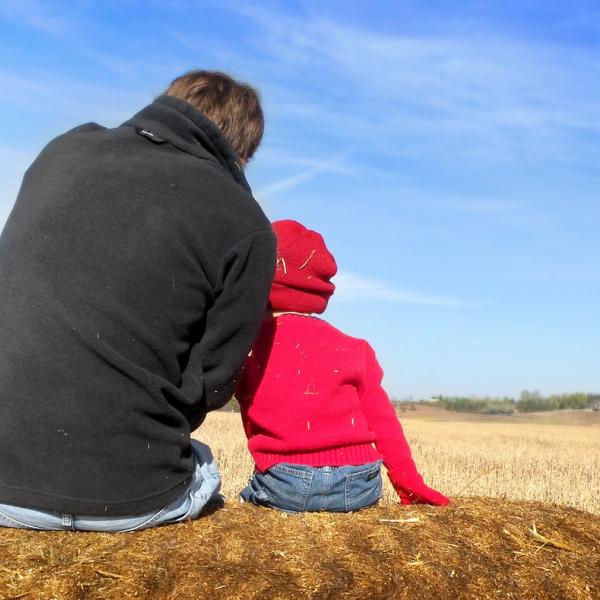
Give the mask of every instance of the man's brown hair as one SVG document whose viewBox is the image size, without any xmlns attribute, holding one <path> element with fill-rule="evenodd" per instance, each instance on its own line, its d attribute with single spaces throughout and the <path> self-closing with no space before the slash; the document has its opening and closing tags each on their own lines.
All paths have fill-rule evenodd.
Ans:
<svg viewBox="0 0 600 600">
<path fill-rule="evenodd" d="M 226 74 L 217 71 L 193 70 L 173 80 L 164 94 L 177 97 L 193 105 L 220 128 L 238 156 L 244 162 L 250 159 L 260 143 L 264 129 L 264 118 L 257 91 L 248 84 L 238 82 Z"/>
</svg>

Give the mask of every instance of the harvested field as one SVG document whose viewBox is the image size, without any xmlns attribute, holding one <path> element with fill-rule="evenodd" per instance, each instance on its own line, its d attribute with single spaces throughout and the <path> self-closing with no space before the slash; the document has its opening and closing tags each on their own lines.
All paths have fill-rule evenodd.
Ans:
<svg viewBox="0 0 600 600">
<path fill-rule="evenodd" d="M 449 508 L 407 507 L 389 504 L 348 515 L 313 514 L 289 516 L 265 509 L 233 503 L 197 521 L 127 534 L 54 532 L 0 531 L 0 598 L 126 600 L 130 598 L 194 600 L 206 598 L 265 599 L 313 598 L 328 599 L 499 599 L 600 599 L 600 518 L 583 512 L 536 503 L 459 498 Z"/>
<path fill-rule="evenodd" d="M 450 496 L 468 495 L 549 502 L 573 507 L 600 514 L 600 413 L 577 411 L 562 411 L 562 415 L 547 416 L 543 413 L 523 415 L 523 418 L 468 415 L 426 408 L 421 411 L 401 413 L 400 417 L 418 466 L 428 483 Z M 230 413 L 212 413 L 194 436 L 212 446 L 223 476 L 223 493 L 232 500 L 246 483 L 252 471 L 253 463 L 247 449 L 239 415 Z M 386 477 L 383 498 L 391 502 L 398 499 Z M 585 424 L 573 425 L 575 417 Z"/>
<path fill-rule="evenodd" d="M 512 599 L 517 600 L 600 599 L 600 516 L 573 507 L 600 513 L 600 437 L 595 414 L 588 419 L 573 414 L 561 425 L 562 415 L 538 420 L 469 416 L 460 421 L 459 415 L 428 411 L 400 414 L 417 462 L 427 481 L 454 498 L 451 507 L 399 506 L 392 488 L 387 486 L 379 507 L 348 515 L 312 514 L 292 516 L 235 502 L 253 467 L 238 414 L 212 413 L 196 436 L 212 446 L 224 479 L 223 490 L 229 501 L 224 508 L 195 521 L 129 534 L 46 532 L 0 529 L 0 600 L 24 598 L 30 600 L 126 600 L 130 598 L 179 600 L 212 598 L 237 599 L 317 598 L 322 599 Z"/>
</svg>

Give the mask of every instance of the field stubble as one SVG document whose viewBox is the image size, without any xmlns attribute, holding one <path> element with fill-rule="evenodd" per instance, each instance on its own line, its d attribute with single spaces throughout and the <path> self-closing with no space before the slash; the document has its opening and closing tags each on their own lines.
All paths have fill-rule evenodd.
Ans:
<svg viewBox="0 0 600 600">
<path fill-rule="evenodd" d="M 427 483 L 450 496 L 483 496 L 521 500 L 531 500 L 570 506 L 600 514 L 600 427 L 594 426 L 562 424 L 549 424 L 544 421 L 523 423 L 517 420 L 471 419 L 465 421 L 420 419 L 417 415 L 401 419 L 416 462 Z M 223 480 L 222 491 L 228 500 L 234 500 L 252 474 L 253 462 L 247 450 L 246 441 L 239 414 L 218 412 L 210 414 L 194 435 L 211 447 L 219 465 Z M 397 496 L 385 477 L 383 501 L 397 501 Z"/>
<path fill-rule="evenodd" d="M 600 517 L 577 509 L 521 500 L 533 499 L 570 505 L 597 512 L 600 428 L 596 427 L 482 419 L 458 422 L 439 415 L 430 419 L 402 418 L 419 467 L 429 483 L 454 497 L 450 507 L 404 506 L 383 501 L 379 506 L 350 514 L 311 513 L 294 516 L 234 501 L 253 469 L 238 414 L 214 413 L 195 435 L 211 445 L 219 462 L 224 482 L 223 491 L 231 502 L 197 520 L 125 534 L 92 533 L 67 531 L 45 532 L 0 528 L 0 599 L 79 600 L 195 600 L 199 598 L 298 600 L 308 598 L 338 600 L 378 599 L 487 600 L 597 600 L 600 596 Z M 387 485 L 384 500 L 396 500 L 393 490 Z"/>
</svg>

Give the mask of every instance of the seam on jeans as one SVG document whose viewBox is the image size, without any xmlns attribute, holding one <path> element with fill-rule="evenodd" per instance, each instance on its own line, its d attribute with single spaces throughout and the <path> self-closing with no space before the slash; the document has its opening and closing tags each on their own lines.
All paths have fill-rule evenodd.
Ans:
<svg viewBox="0 0 600 600">
<path fill-rule="evenodd" d="M 188 519 L 196 506 L 194 495 L 193 491 L 191 489 L 188 495 L 188 498 L 190 502 L 190 506 L 184 514 L 184 515 L 179 517 L 175 517 L 165 522 L 166 523 L 170 523 L 183 521 Z M 166 512 L 166 507 L 165 510 Z"/>
<path fill-rule="evenodd" d="M 257 482 L 258 486 L 256 490 L 251 489 L 249 501 L 259 506 L 265 506 L 271 508 L 275 508 L 281 510 L 283 510 L 270 492 Z"/>
<path fill-rule="evenodd" d="M 355 497 L 349 502 L 353 503 L 358 502 L 369 496 L 371 494 L 378 491 L 380 486 L 380 482 L 378 478 L 371 480 L 376 483 L 373 487 L 369 487 L 366 491 L 364 491 Z"/>
<path fill-rule="evenodd" d="M 268 470 L 274 470 L 291 475 L 301 478 L 306 479 L 311 479 L 313 474 L 309 471 L 306 471 L 287 466 L 280 463 L 274 465 Z"/>
<path fill-rule="evenodd" d="M 149 520 L 142 523 L 132 528 L 129 528 L 125 530 L 122 530 L 122 532 L 132 531 L 136 531 L 136 530 L 150 527 L 153 524 L 160 520 L 160 518 L 166 513 L 164 508 L 159 511 L 151 518 Z"/>
<path fill-rule="evenodd" d="M 382 491 L 382 480 L 380 472 L 378 477 L 372 480 L 375 484 L 374 486 L 369 488 L 355 497 L 349 499 L 350 492 L 353 482 L 350 478 L 352 476 L 346 476 L 345 491 L 345 505 L 346 511 L 351 511 L 363 508 L 365 508 L 374 504 L 380 499 Z M 369 496 L 374 494 L 376 496 L 374 502 L 367 504 L 362 504 Z"/>
<path fill-rule="evenodd" d="M 377 461 L 376 463 L 372 464 L 367 468 L 357 472 L 346 475 L 346 480 L 344 483 L 344 503 L 346 511 L 350 511 L 355 510 L 356 506 L 370 494 L 375 490 L 379 489 L 379 485 L 381 482 L 381 461 Z M 365 491 L 355 497 L 351 497 L 352 490 L 352 486 L 357 479 L 363 479 L 373 473 L 377 473 L 378 477 L 374 477 L 371 481 L 375 482 L 375 487 L 370 487 Z M 381 492 L 379 492 L 377 498 L 381 497 Z"/>
<path fill-rule="evenodd" d="M 13 518 L 1 511 L 0 510 L 0 515 L 8 521 L 27 529 L 46 530 L 46 529 L 23 522 Z"/>
<path fill-rule="evenodd" d="M 297 477 L 297 483 L 300 488 L 299 490 L 295 485 L 293 494 L 287 492 L 280 487 L 276 478 L 268 472 L 261 474 L 265 482 L 256 481 L 260 487 L 267 495 L 272 506 L 276 508 L 290 512 L 302 512 L 305 510 L 309 495 L 310 488 L 313 477 L 313 473 L 303 473 L 303 477 Z M 277 502 L 279 497 L 284 504 L 291 504 L 293 508 L 284 508 L 281 502 Z M 265 485 L 268 481 L 273 491 Z"/>
<path fill-rule="evenodd" d="M 256 498 L 258 500 L 263 502 L 265 501 L 269 501 L 273 502 L 272 498 L 267 491 L 261 488 L 261 489 L 256 490 L 251 492 L 252 496 Z"/>
<path fill-rule="evenodd" d="M 346 511 L 350 511 L 349 504 L 350 504 L 348 498 L 349 488 L 348 484 L 349 480 L 347 476 L 344 483 L 344 507 Z"/>
<path fill-rule="evenodd" d="M 345 509 L 350 511 L 355 509 L 357 504 L 358 504 L 367 497 L 369 493 L 373 493 L 374 490 L 378 490 L 377 499 L 381 497 L 382 482 L 381 471 L 381 461 L 377 461 L 374 466 L 355 473 L 350 474 L 346 476 L 344 497 L 345 495 Z M 352 486 L 357 479 L 367 476 L 377 471 L 377 477 L 372 479 L 371 481 L 375 482 L 375 487 L 370 487 L 358 496 L 350 499 L 351 490 Z"/>
<path fill-rule="evenodd" d="M 165 513 L 166 507 L 160 510 L 147 520 L 141 523 L 134 526 L 123 529 L 111 529 L 110 532 L 120 533 L 124 533 L 136 531 L 140 529 L 146 528 L 150 527 L 154 523 Z"/>
<path fill-rule="evenodd" d="M 302 502 L 302 506 L 301 510 L 303 513 L 306 509 L 306 507 L 310 493 L 314 477 L 314 472 L 310 472 L 309 474 L 308 472 L 309 477 L 305 479 L 309 480 L 304 482 L 307 483 L 306 488 Z"/>
<path fill-rule="evenodd" d="M 320 472 L 322 477 L 324 485 L 322 492 L 320 494 L 320 511 L 325 511 L 326 510 L 333 481 L 333 473 L 330 471 L 323 471 L 322 468 Z"/>
<path fill-rule="evenodd" d="M 265 481 L 268 477 L 271 482 L 270 484 L 276 491 L 277 495 L 279 495 L 290 501 L 298 503 L 302 503 L 303 497 L 304 492 L 295 491 L 293 494 L 291 494 L 285 491 L 278 485 L 277 480 L 271 473 L 265 472 L 263 475 Z M 300 479 L 302 484 L 306 486 L 307 477 L 302 477 L 298 479 Z"/>
<path fill-rule="evenodd" d="M 353 480 L 367 475 L 367 476 L 376 471 L 380 470 L 381 464 L 379 462 L 373 465 L 368 468 L 358 472 L 352 473 L 346 476 L 349 479 Z"/>
<path fill-rule="evenodd" d="M 239 495 L 243 498 L 243 493 L 247 492 L 248 496 L 247 502 L 250 502 L 259 506 L 269 506 L 273 504 L 272 498 L 262 483 L 256 478 L 257 472 L 255 471 L 254 475 L 249 481 L 246 487 Z"/>
</svg>

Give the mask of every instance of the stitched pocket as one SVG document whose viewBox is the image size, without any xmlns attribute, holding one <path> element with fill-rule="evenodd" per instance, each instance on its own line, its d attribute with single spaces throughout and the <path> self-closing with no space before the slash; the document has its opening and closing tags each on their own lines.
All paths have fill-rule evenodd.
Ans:
<svg viewBox="0 0 600 600">
<path fill-rule="evenodd" d="M 382 483 L 380 463 L 376 464 L 366 469 L 351 474 L 346 477 L 345 488 L 345 506 L 347 511 L 353 511 L 373 505 L 380 499 L 382 491 Z"/>
<path fill-rule="evenodd" d="M 276 465 L 259 476 L 255 476 L 258 480 L 260 476 L 262 487 L 267 493 L 274 506 L 286 510 L 300 512 L 305 509 L 307 500 L 311 485 L 313 474 L 309 472 L 282 465 Z"/>
</svg>

